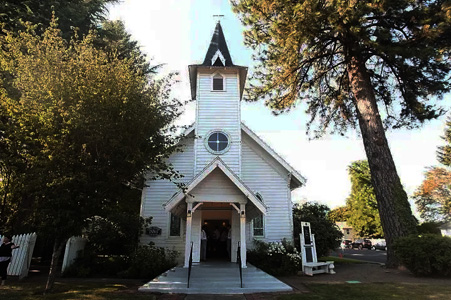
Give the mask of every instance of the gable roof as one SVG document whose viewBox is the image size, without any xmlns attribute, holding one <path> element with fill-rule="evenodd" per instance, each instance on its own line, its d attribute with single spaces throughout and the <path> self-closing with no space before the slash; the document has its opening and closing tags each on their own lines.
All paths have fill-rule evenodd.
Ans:
<svg viewBox="0 0 451 300">
<path fill-rule="evenodd" d="M 304 177 L 284 160 L 281 156 L 277 153 L 256 134 L 248 127 L 241 121 L 241 129 L 250 137 L 269 154 L 288 171 L 291 175 L 291 180 L 290 187 L 293 189 L 306 184 L 306 178 Z"/>
<path fill-rule="evenodd" d="M 202 66 L 211 66 L 216 62 L 212 60 L 213 58 L 218 51 L 219 50 L 225 60 L 224 66 L 234 66 L 231 56 L 228 49 L 227 44 L 219 21 L 216 25 L 210 44 L 203 63 Z"/>
<path fill-rule="evenodd" d="M 271 156 L 287 170 L 291 175 L 292 182 L 290 184 L 290 188 L 294 189 L 306 184 L 307 179 L 304 177 L 295 169 L 287 162 L 274 150 L 266 143 L 261 138 L 242 122 L 241 123 L 241 129 Z M 195 123 L 194 123 L 187 128 L 184 134 L 187 135 L 194 131 L 195 127 Z"/>
<path fill-rule="evenodd" d="M 216 169 L 220 169 L 231 181 L 258 209 L 261 213 L 266 214 L 266 207 L 246 185 L 241 180 L 231 169 L 227 167 L 220 157 L 217 157 L 211 162 L 189 182 L 184 190 L 180 190 L 170 198 L 168 202 L 164 206 L 165 210 L 168 212 L 172 210 L 176 205 L 200 183 L 209 175 Z"/>
</svg>

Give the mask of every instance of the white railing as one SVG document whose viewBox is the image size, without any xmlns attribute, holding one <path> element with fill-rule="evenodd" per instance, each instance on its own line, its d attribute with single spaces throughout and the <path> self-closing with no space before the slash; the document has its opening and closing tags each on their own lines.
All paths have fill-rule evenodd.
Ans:
<svg viewBox="0 0 451 300">
<path fill-rule="evenodd" d="M 37 237 L 36 233 L 30 233 L 28 234 L 16 235 L 12 237 L 12 242 L 16 245 L 20 247 L 12 251 L 12 257 L 11 262 L 8 267 L 7 274 L 13 276 L 19 276 L 20 279 L 27 276 L 30 266 L 33 252 Z M 0 238 L 4 238 L 1 235 Z"/>
<path fill-rule="evenodd" d="M 78 255 L 78 252 L 84 249 L 85 246 L 87 241 L 85 238 L 79 237 L 72 237 L 67 240 L 63 261 L 62 268 L 62 272 L 64 272 L 66 268 L 73 264 Z"/>
</svg>

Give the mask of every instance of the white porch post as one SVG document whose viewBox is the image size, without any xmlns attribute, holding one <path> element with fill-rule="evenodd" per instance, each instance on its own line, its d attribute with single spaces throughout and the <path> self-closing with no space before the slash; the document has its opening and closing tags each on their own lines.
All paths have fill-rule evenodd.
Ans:
<svg viewBox="0 0 451 300">
<path fill-rule="evenodd" d="M 192 203 L 187 203 L 187 211 L 186 228 L 186 232 L 185 251 L 185 255 L 184 268 L 188 268 L 189 266 L 189 259 L 191 247 L 192 224 Z"/>
<path fill-rule="evenodd" d="M 246 223 L 246 219 L 245 204 L 240 204 L 240 238 L 241 250 L 240 255 L 241 253 L 242 268 L 246 268 L 246 237 L 245 233 L 246 233 L 245 229 Z"/>
</svg>

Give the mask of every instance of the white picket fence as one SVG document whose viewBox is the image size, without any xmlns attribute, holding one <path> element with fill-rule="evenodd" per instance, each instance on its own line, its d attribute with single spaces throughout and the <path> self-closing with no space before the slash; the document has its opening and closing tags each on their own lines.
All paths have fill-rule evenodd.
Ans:
<svg viewBox="0 0 451 300">
<path fill-rule="evenodd" d="M 68 267 L 73 264 L 78 255 L 78 252 L 84 249 L 85 246 L 87 241 L 85 238 L 80 237 L 76 237 L 72 236 L 74 237 L 69 238 L 66 244 L 62 267 L 62 273 Z"/>
<path fill-rule="evenodd" d="M 20 247 L 12 251 L 12 257 L 11 262 L 8 267 L 7 274 L 13 276 L 19 276 L 20 279 L 27 276 L 30 266 L 33 252 L 37 237 L 36 233 L 31 233 L 27 234 L 16 235 L 12 237 L 12 242 Z M 1 240 L 4 237 L 0 236 Z"/>
</svg>

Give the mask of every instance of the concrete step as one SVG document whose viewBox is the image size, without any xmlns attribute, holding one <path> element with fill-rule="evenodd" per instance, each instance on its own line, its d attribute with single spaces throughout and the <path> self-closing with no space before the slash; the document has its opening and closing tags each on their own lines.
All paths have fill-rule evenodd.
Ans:
<svg viewBox="0 0 451 300">
<path fill-rule="evenodd" d="M 200 263 L 193 266 L 190 279 L 190 289 L 187 288 L 187 283 L 188 269 L 179 267 L 168 271 L 138 289 L 142 292 L 178 293 L 193 294 L 235 294 L 264 292 L 291 291 L 292 288 L 268 274 L 250 265 L 248 268 L 243 269 L 243 288 L 240 288 L 240 283 L 239 270 L 236 264 L 232 263 Z"/>
</svg>

